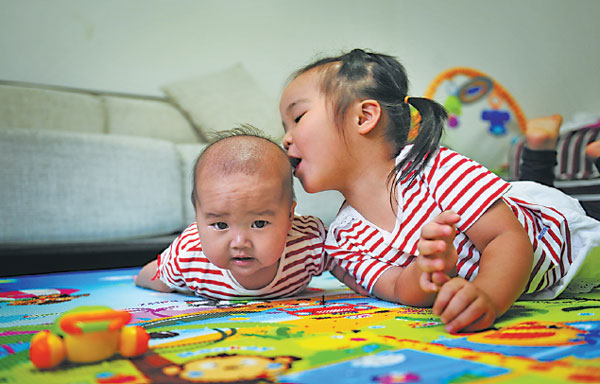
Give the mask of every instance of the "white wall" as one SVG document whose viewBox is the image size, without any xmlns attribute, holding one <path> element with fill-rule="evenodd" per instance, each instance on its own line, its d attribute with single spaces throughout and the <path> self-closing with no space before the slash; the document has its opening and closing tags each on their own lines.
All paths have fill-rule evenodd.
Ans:
<svg viewBox="0 0 600 384">
<path fill-rule="evenodd" d="M 320 53 L 334 53 L 355 47 L 369 48 L 397 56 L 407 67 L 415 95 L 422 94 L 436 74 L 451 66 L 472 66 L 492 75 L 506 87 L 520 103 L 528 117 L 559 112 L 568 117 L 577 111 L 600 112 L 600 42 L 600 1 L 594 0 L 453 0 L 371 0 L 100 0 L 0 0 L 0 79 L 25 81 L 122 92 L 161 95 L 160 86 L 176 80 L 210 72 L 241 61 L 271 95 L 277 98 L 288 74 Z"/>
</svg>

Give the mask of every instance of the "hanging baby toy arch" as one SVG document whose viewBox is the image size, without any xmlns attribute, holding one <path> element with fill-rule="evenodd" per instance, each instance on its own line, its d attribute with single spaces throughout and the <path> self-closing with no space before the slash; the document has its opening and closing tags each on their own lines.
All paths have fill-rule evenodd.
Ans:
<svg viewBox="0 0 600 384">
<path fill-rule="evenodd" d="M 446 129 L 442 140 L 443 145 L 471 158 L 499 174 L 505 174 L 511 142 L 523 134 L 526 126 L 526 118 L 520 106 L 508 91 L 498 82 L 484 72 L 468 67 L 456 67 L 445 70 L 434 78 L 424 94 L 426 98 L 434 99 L 443 104 L 447 111 L 449 116 Z"/>
</svg>

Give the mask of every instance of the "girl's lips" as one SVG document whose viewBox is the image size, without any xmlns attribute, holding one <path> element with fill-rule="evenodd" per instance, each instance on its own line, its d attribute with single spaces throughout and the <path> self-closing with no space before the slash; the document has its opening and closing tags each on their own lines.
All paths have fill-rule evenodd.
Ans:
<svg viewBox="0 0 600 384">
<path fill-rule="evenodd" d="M 289 160 L 292 167 L 294 171 L 295 171 L 299 164 L 300 164 L 301 160 L 300 158 L 290 157 L 289 156 Z"/>
</svg>

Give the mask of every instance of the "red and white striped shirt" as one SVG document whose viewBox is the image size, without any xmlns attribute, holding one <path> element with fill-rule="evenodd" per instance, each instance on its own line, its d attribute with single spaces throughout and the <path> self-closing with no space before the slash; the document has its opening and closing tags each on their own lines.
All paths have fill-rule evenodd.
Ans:
<svg viewBox="0 0 600 384">
<path fill-rule="evenodd" d="M 527 231 L 534 248 L 533 270 L 525 293 L 538 291 L 552 285 L 564 276 L 572 261 L 569 227 L 564 215 L 551 208 L 530 203 L 525 199 L 509 194 L 510 185 L 476 162 L 442 146 L 421 173 L 410 183 L 406 179 L 398 185 L 398 204 L 396 225 L 392 233 L 383 230 L 366 220 L 360 213 L 350 206 L 344 206 L 330 227 L 326 243 L 326 251 L 366 289 L 371 292 L 379 276 L 391 266 L 406 267 L 418 256 L 417 245 L 422 227 L 443 211 L 452 210 L 461 216 L 454 243 L 458 253 L 457 272 L 459 276 L 471 281 L 478 275 L 480 253 L 464 232 L 498 199 L 503 199 Z M 398 156 L 397 161 L 407 154 L 408 147 Z"/>
<path fill-rule="evenodd" d="M 158 274 L 160 279 L 170 287 L 182 292 L 189 292 L 201 296 L 222 300 L 258 298 L 269 299 L 290 296 L 303 290 L 311 280 L 312 276 L 317 276 L 333 267 L 333 260 L 324 251 L 324 244 L 326 233 L 324 226 L 320 219 L 310 216 L 295 216 L 292 223 L 292 227 L 288 234 L 285 247 L 276 276 L 268 285 L 260 289 L 253 290 L 247 289 L 240 285 L 228 270 L 219 268 L 210 262 L 203 253 L 196 223 L 191 224 L 158 258 Z"/>
</svg>

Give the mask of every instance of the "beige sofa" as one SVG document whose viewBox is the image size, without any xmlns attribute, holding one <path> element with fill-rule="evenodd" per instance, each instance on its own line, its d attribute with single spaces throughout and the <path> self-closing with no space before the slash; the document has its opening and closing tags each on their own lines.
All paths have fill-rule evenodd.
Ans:
<svg viewBox="0 0 600 384">
<path fill-rule="evenodd" d="M 0 256 L 2 260 L 1 276 L 69 270 L 138 266 L 153 258 L 168 245 L 177 233 L 195 220 L 190 200 L 192 164 L 213 131 L 228 129 L 239 123 L 252 123 L 279 140 L 283 134 L 277 113 L 276 102 L 265 95 L 240 64 L 214 74 L 206 75 L 164 86 L 165 97 L 151 97 L 7 82 L 0 82 L 0 225 Z M 332 220 L 341 202 L 340 195 L 332 192 L 308 196 L 297 181 L 295 187 L 299 213 L 317 215 L 327 223 Z"/>
</svg>

